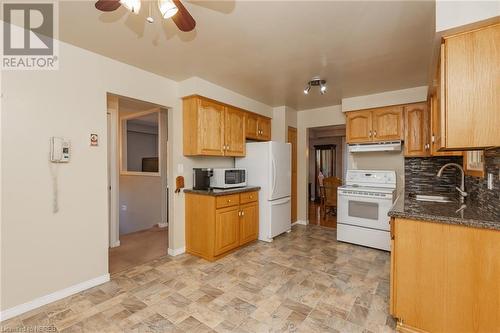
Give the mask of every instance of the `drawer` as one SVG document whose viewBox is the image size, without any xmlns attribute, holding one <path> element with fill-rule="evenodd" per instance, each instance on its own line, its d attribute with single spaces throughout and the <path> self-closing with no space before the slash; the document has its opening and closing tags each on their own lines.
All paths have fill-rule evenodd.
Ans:
<svg viewBox="0 0 500 333">
<path fill-rule="evenodd" d="M 236 205 L 239 205 L 239 194 L 232 194 L 234 195 L 230 195 L 218 196 L 216 198 L 216 209 L 228 207 Z"/>
<path fill-rule="evenodd" d="M 254 202 L 258 200 L 258 192 L 256 191 L 252 191 L 254 192 L 249 192 L 241 193 L 240 196 L 240 200 L 241 204 L 249 203 L 250 202 Z"/>
</svg>

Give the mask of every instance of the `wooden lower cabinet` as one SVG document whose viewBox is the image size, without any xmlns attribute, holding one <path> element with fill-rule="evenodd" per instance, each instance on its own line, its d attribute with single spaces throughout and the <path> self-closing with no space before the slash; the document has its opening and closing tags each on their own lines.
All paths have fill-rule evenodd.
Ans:
<svg viewBox="0 0 500 333">
<path fill-rule="evenodd" d="M 258 239 L 259 217 L 258 192 L 254 191 L 244 193 L 221 196 L 214 196 L 192 193 L 186 193 L 185 211 L 186 227 L 186 251 L 191 254 L 198 256 L 211 261 L 215 260 L 231 252 L 233 250 Z"/>
<path fill-rule="evenodd" d="M 391 279 L 390 306 L 391 314 L 398 319 L 398 330 L 402 332 L 437 332 L 441 333 L 452 332 L 500 332 L 500 231 L 439 223 L 395 218 L 391 222 L 392 251 L 391 256 Z"/>
</svg>

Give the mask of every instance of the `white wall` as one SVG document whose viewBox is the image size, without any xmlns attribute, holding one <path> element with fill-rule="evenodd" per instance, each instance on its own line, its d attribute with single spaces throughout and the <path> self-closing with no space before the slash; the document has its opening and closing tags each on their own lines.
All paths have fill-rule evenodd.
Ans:
<svg viewBox="0 0 500 333">
<path fill-rule="evenodd" d="M 162 186 L 161 177 L 157 176 L 123 175 L 120 175 L 120 203 L 119 226 L 120 235 L 148 229 L 159 223 L 163 223 L 161 212 L 161 196 Z M 126 209 L 121 209 L 124 205 Z"/>
<path fill-rule="evenodd" d="M 69 45 L 60 43 L 59 71 L 16 71 L 2 72 L 1 169 L 8 177 L 2 178 L 1 289 L 1 309 L 3 310 L 108 273 L 108 243 L 107 172 L 106 93 L 110 92 L 143 100 L 173 108 L 179 112 L 177 83 L 170 80 Z M 60 212 L 53 214 L 52 209 L 52 182 L 48 157 L 50 136 L 63 136 L 72 140 L 72 154 L 70 163 L 58 166 Z M 99 147 L 89 147 L 89 133 L 98 133 L 100 142 Z"/>
<path fill-rule="evenodd" d="M 345 124 L 345 116 L 342 112 L 341 105 L 332 106 L 314 109 L 304 110 L 297 112 L 297 153 L 298 157 L 297 170 L 298 175 L 297 186 L 297 208 L 298 222 L 307 223 L 308 215 L 308 183 L 309 167 L 308 163 L 309 159 L 309 148 L 308 128 L 335 125 L 340 125 Z"/>
<path fill-rule="evenodd" d="M 375 94 L 352 97 L 342 99 L 342 112 L 357 110 L 386 106 L 419 102 L 427 99 L 428 86 L 422 86 L 413 88 L 383 92 Z"/>
<path fill-rule="evenodd" d="M 287 107 L 283 106 L 273 108 L 273 113 L 271 125 L 272 126 L 271 131 L 272 137 L 272 141 L 285 142 L 287 141 L 287 134 L 288 128 L 287 130 L 286 115 L 286 108 Z"/>
<path fill-rule="evenodd" d="M 436 32 L 441 32 L 476 22 L 485 20 L 500 16 L 500 1 L 460 1 L 438 0 L 436 2 Z"/>
</svg>

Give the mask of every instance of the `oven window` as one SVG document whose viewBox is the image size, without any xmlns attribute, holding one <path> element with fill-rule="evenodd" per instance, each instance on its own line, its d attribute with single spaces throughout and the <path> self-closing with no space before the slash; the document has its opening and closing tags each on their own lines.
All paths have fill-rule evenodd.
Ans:
<svg viewBox="0 0 500 333">
<path fill-rule="evenodd" d="M 349 200 L 348 205 L 348 213 L 349 217 L 355 217 L 367 219 L 378 220 L 379 212 L 378 214 L 379 205 L 378 203 L 366 202 L 363 201 Z"/>
</svg>

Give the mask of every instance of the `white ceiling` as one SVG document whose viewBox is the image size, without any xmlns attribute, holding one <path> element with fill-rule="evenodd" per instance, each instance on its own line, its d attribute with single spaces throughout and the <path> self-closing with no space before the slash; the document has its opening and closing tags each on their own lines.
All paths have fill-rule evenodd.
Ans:
<svg viewBox="0 0 500 333">
<path fill-rule="evenodd" d="M 139 15 L 129 14 L 123 7 L 112 13 L 101 13 L 94 8 L 93 1 L 69 1 L 60 3 L 59 35 L 62 40 L 118 60 L 178 81 L 197 76 L 272 106 L 288 105 L 299 110 L 338 104 L 342 98 L 426 85 L 431 61 L 435 22 L 434 1 L 366 1 L 187 1 L 183 2 L 197 22 L 197 28 L 189 33 L 181 33 L 171 20 L 161 22 L 159 16 L 152 25 L 145 22 L 149 6 L 144 2 Z M 318 74 L 328 82 L 328 93 L 322 96 L 315 89 L 306 97 L 302 92 L 307 81 Z"/>
</svg>

